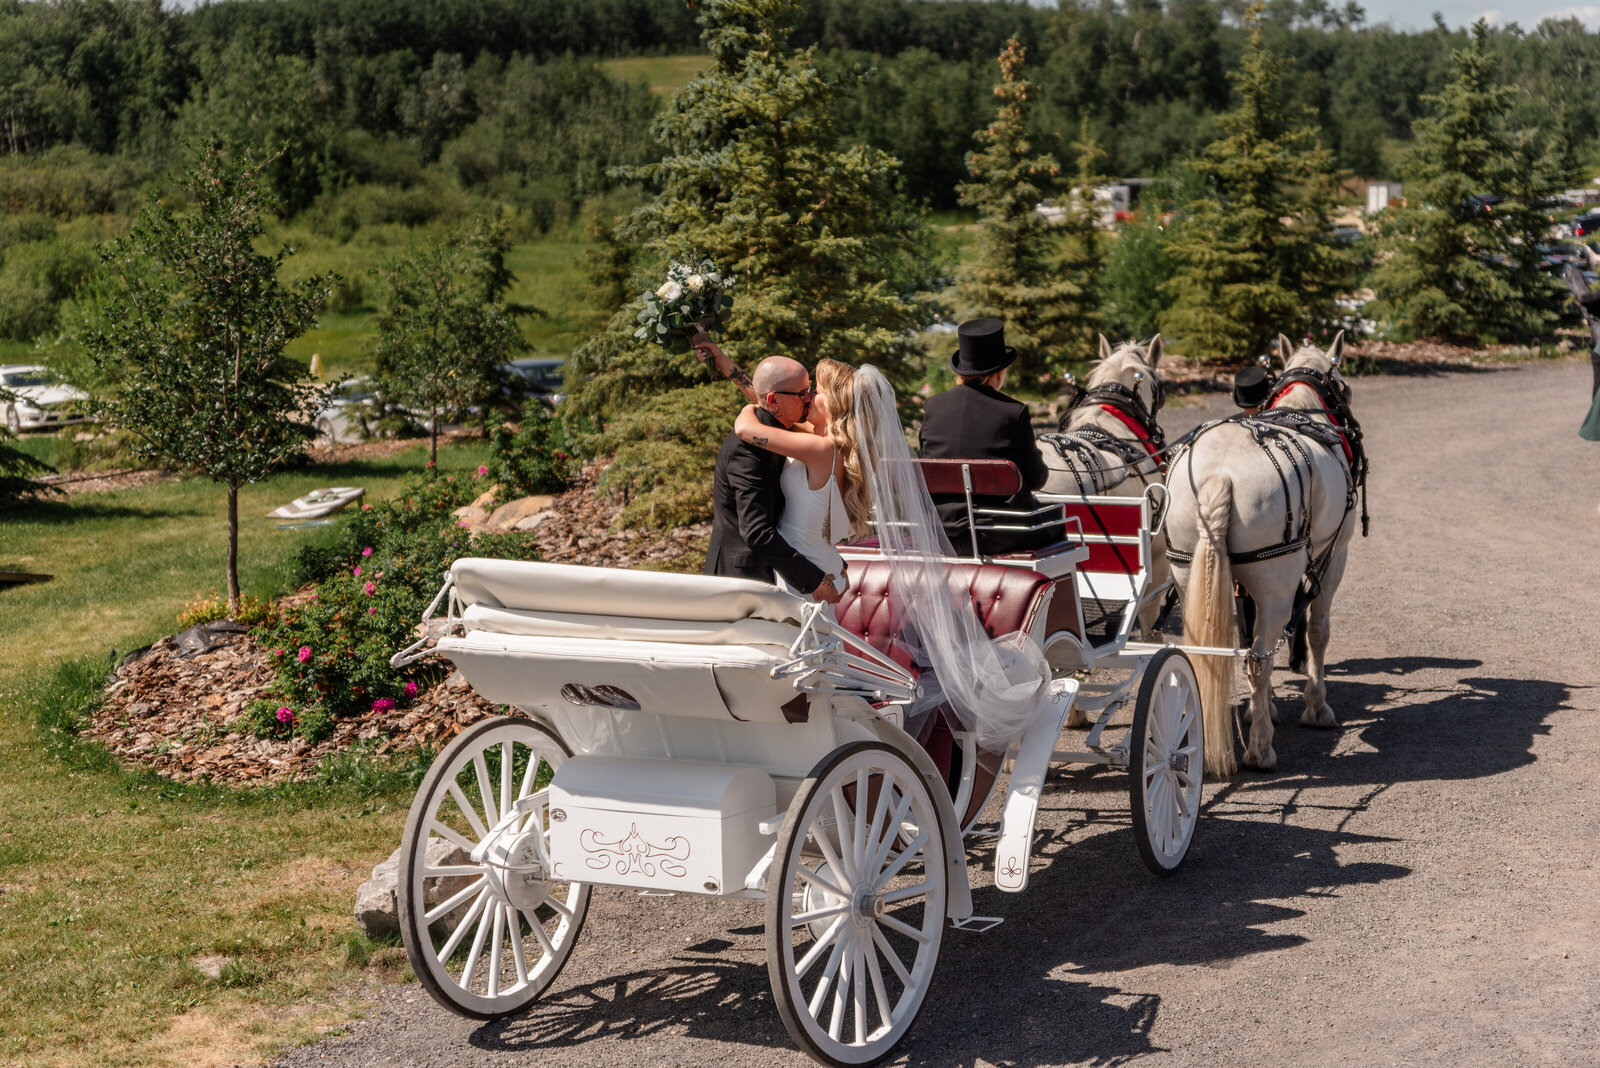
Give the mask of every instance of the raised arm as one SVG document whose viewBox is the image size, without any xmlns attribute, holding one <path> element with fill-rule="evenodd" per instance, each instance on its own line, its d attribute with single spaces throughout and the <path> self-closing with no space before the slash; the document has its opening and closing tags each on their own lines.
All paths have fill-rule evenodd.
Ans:
<svg viewBox="0 0 1600 1068">
<path fill-rule="evenodd" d="M 791 430 L 766 425 L 757 418 L 755 405 L 747 405 L 741 411 L 735 422 L 734 431 L 744 442 L 783 456 L 797 459 L 809 466 L 832 463 L 834 445 L 826 438 L 805 430 Z"/>
<path fill-rule="evenodd" d="M 708 363 L 716 372 L 735 384 L 751 404 L 759 403 L 759 399 L 756 395 L 751 377 L 728 357 L 714 342 L 707 340 L 694 345 L 694 350 L 698 358 L 704 363 Z"/>
</svg>

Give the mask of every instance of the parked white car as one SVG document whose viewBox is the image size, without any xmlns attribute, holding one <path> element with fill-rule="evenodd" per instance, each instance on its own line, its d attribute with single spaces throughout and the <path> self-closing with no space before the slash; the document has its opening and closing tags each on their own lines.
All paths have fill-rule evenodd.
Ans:
<svg viewBox="0 0 1600 1068">
<path fill-rule="evenodd" d="M 13 433 L 31 429 L 45 429 L 89 421 L 84 403 L 89 397 L 83 391 L 62 382 L 47 368 L 37 365 L 0 365 L 0 392 L 11 396 L 0 396 L 6 426 Z"/>
</svg>

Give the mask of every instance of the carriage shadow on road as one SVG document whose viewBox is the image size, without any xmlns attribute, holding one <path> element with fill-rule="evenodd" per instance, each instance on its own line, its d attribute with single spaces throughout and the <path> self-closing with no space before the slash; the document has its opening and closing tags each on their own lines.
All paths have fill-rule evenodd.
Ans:
<svg viewBox="0 0 1600 1068">
<path fill-rule="evenodd" d="M 1210 794 L 1191 856 L 1173 878 L 1156 879 L 1140 863 L 1131 835 L 1124 774 L 1075 770 L 1053 775 L 1041 799 L 1040 835 L 1028 892 L 1015 896 L 994 890 L 989 874 L 993 840 L 976 840 L 969 848 L 976 912 L 1006 919 L 988 934 L 947 931 L 939 972 L 919 1021 L 890 1062 L 914 1068 L 973 1064 L 1001 1049 L 1012 1067 L 1071 1062 L 1112 1067 L 1161 1050 L 1149 1038 L 1162 1004 L 1157 994 L 1122 989 L 1105 978 L 1158 964 L 1228 969 L 1252 956 L 1302 944 L 1306 936 L 1273 928 L 1347 888 L 1405 878 L 1412 869 L 1399 864 L 1341 860 L 1342 848 L 1395 841 L 1350 828 L 1396 782 L 1488 777 L 1526 765 L 1550 714 L 1568 705 L 1569 687 L 1556 683 L 1469 675 L 1479 661 L 1403 657 L 1332 665 L 1329 692 L 1349 724 L 1340 730 L 1311 730 L 1298 726 L 1299 698 L 1280 696 L 1279 773 L 1244 774 Z M 527 1016 L 485 1025 L 472 1033 L 472 1045 L 492 1050 L 529 1051 L 662 1033 L 791 1051 L 792 1045 L 773 1009 L 764 962 L 727 959 L 731 941 L 714 938 L 688 950 L 675 964 L 558 990 Z"/>
</svg>

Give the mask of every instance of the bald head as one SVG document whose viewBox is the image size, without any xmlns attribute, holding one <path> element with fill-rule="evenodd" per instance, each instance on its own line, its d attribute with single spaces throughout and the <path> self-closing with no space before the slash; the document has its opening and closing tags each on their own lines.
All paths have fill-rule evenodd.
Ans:
<svg viewBox="0 0 1600 1068">
<path fill-rule="evenodd" d="M 769 393 L 782 390 L 804 390 L 809 382 L 809 376 L 804 366 L 792 358 L 781 356 L 772 356 L 763 360 L 756 368 L 752 382 L 755 393 L 764 400 Z"/>
</svg>

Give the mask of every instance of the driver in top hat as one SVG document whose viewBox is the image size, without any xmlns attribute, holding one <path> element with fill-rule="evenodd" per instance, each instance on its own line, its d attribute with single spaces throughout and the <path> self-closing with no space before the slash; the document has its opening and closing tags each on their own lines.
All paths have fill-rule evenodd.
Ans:
<svg viewBox="0 0 1600 1068">
<path fill-rule="evenodd" d="M 1259 413 L 1271 394 L 1272 383 L 1265 369 L 1259 365 L 1252 364 L 1243 369 L 1235 376 L 1232 393 L 1234 403 L 1250 417 Z"/>
<path fill-rule="evenodd" d="M 950 362 L 959 382 L 955 388 L 928 398 L 920 434 L 921 456 L 932 459 L 1004 459 L 1017 464 L 1025 488 L 1013 497 L 974 496 L 974 507 L 1032 511 L 1039 506 L 1029 491 L 1041 488 L 1049 474 L 1033 433 L 1028 407 L 1000 392 L 1017 351 L 1004 343 L 1002 320 L 987 318 L 962 323 L 958 329 L 958 347 Z M 978 518 L 978 552 L 987 555 L 1038 548 L 1062 539 L 1059 526 L 1032 533 L 988 530 L 982 517 Z M 964 496 L 934 495 L 933 500 L 953 549 L 963 556 L 972 551 Z M 1031 525 L 1039 519 L 1019 521 Z"/>
</svg>

